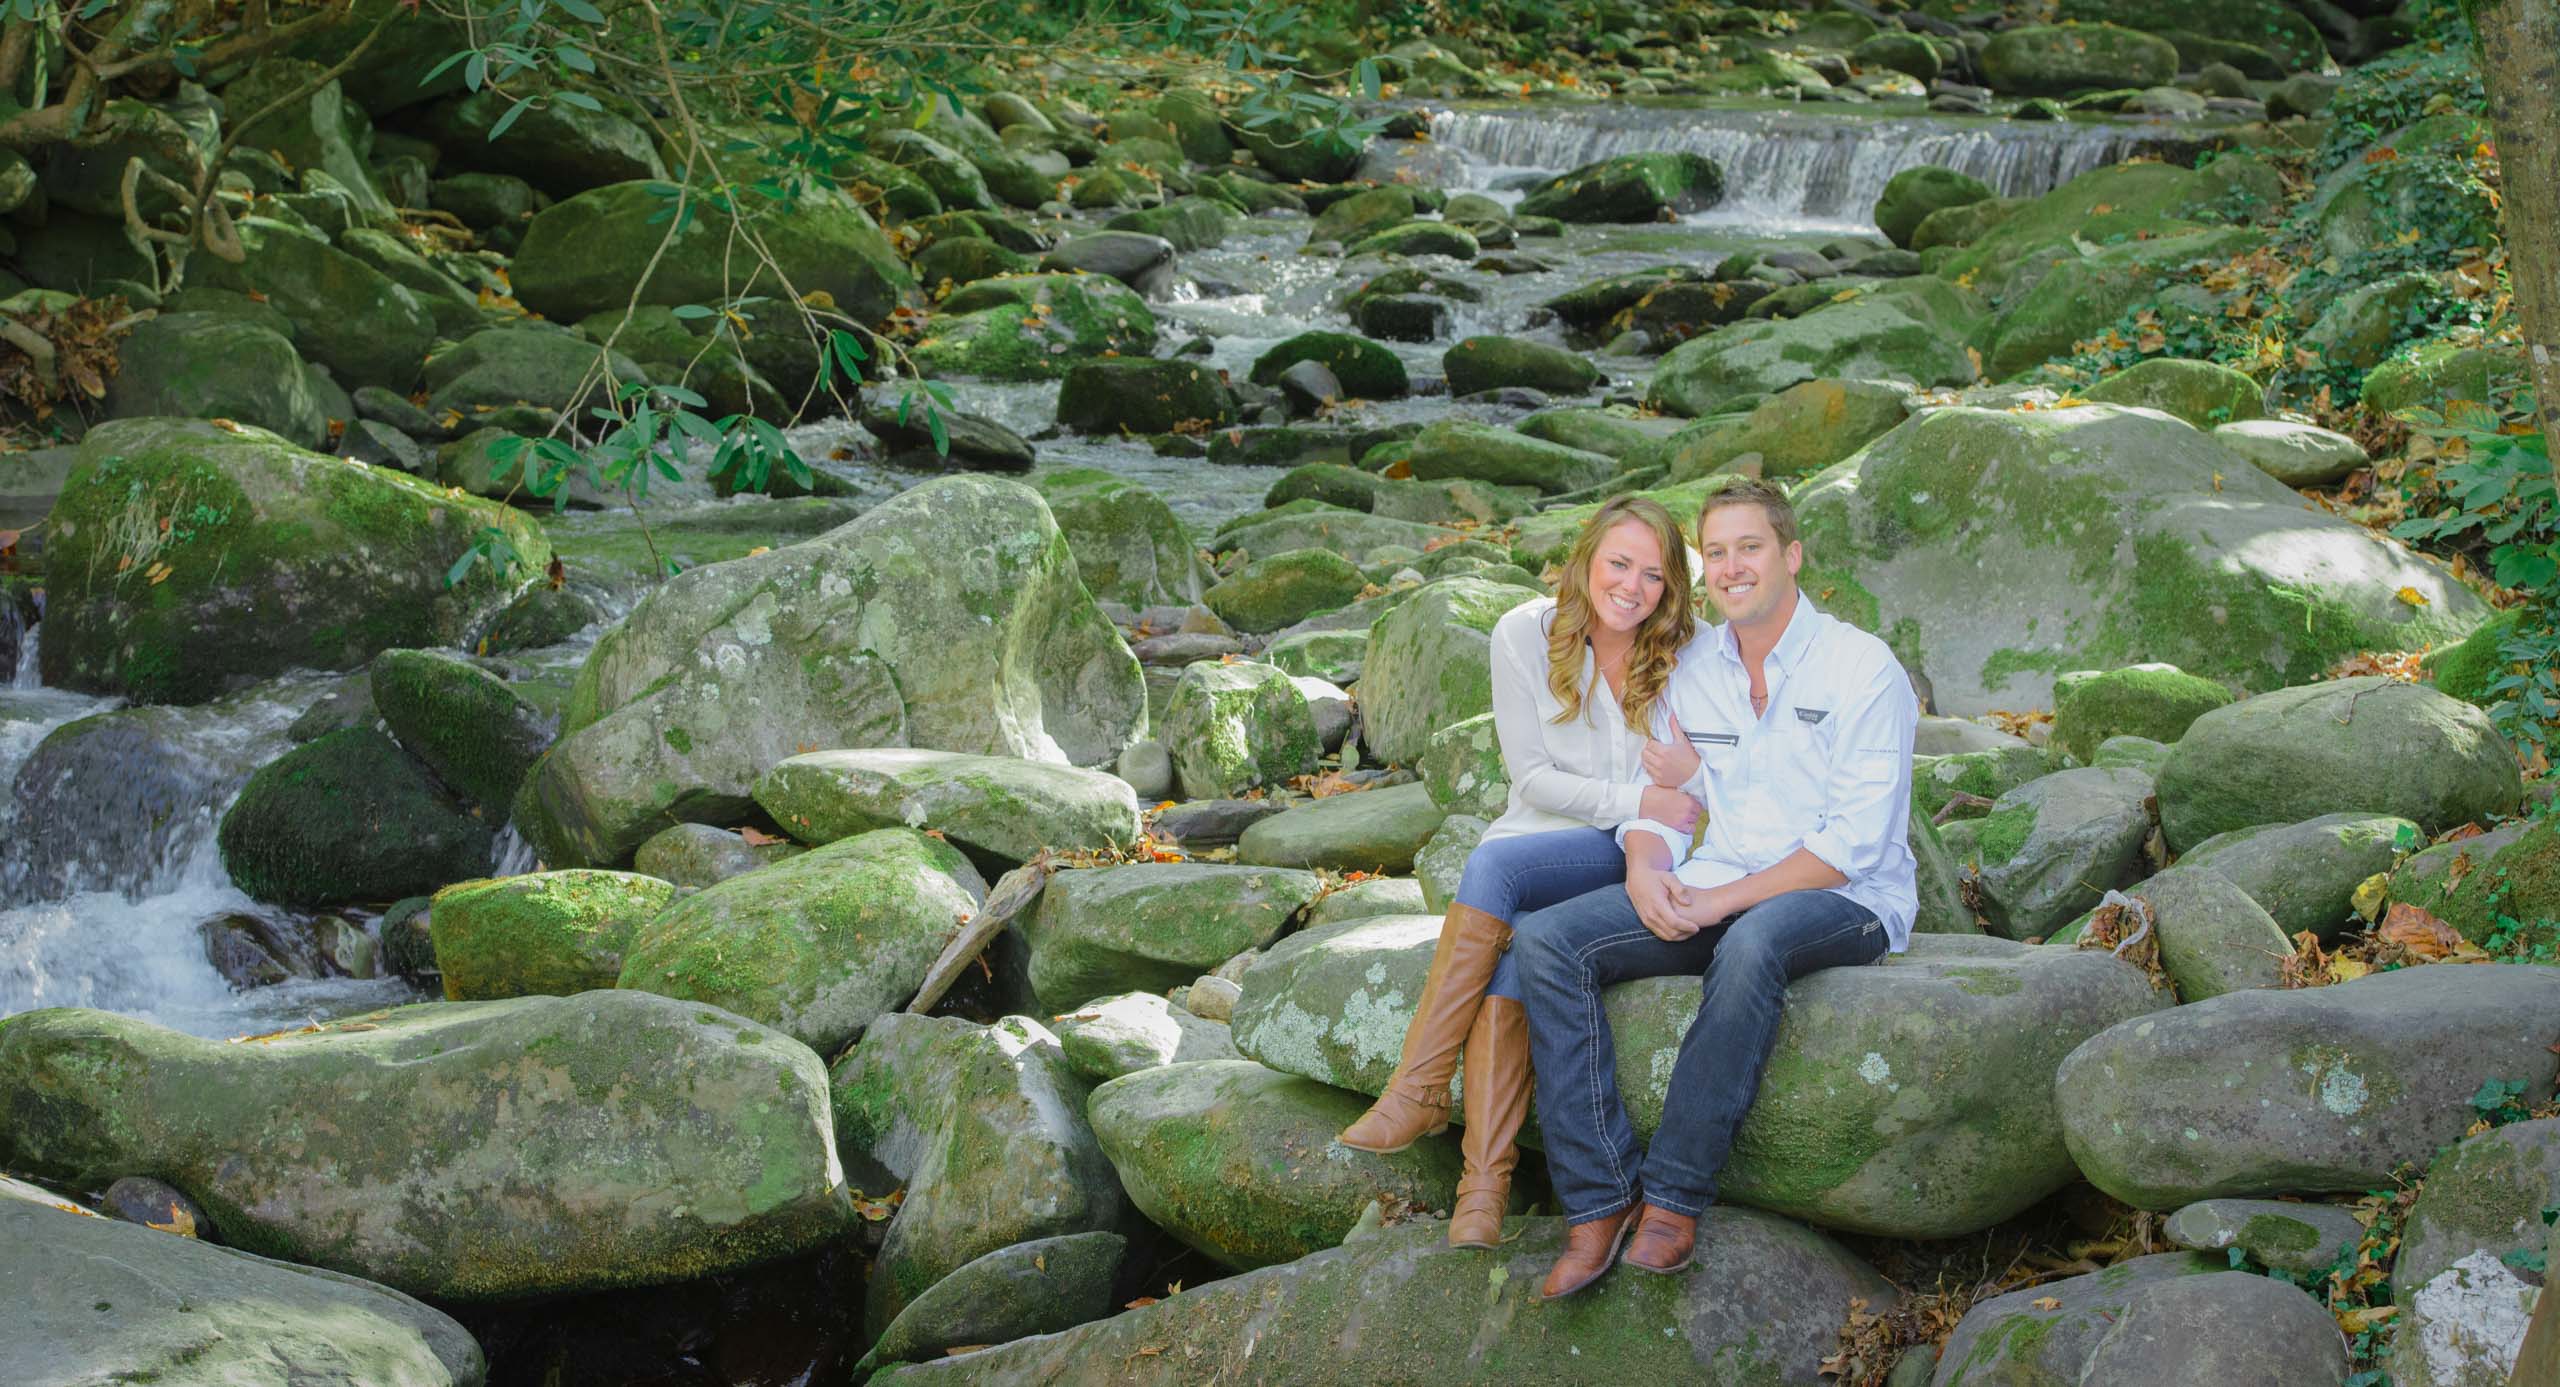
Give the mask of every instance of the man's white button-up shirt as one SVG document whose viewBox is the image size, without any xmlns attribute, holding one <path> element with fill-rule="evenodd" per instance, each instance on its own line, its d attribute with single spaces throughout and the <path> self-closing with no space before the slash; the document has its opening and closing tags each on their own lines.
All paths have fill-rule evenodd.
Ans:
<svg viewBox="0 0 2560 1387">
<path fill-rule="evenodd" d="M 1706 836 L 1694 851 L 1687 851 L 1691 836 L 1645 818 L 1619 824 L 1618 841 L 1634 830 L 1652 831 L 1671 847 L 1679 879 L 1693 888 L 1712 888 L 1773 866 L 1801 846 L 1848 878 L 1834 891 L 1868 908 L 1885 927 L 1894 953 L 1906 949 L 1917 909 L 1916 865 L 1908 839 L 1917 700 L 1907 675 L 1882 640 L 1818 611 L 1800 592 L 1787 628 L 1763 663 L 1767 710 L 1753 714 L 1749 674 L 1729 625 L 1709 626 L 1688 645 L 1653 715 L 1655 737 L 1668 741 L 1672 716 L 1702 759 L 1686 790 L 1707 806 Z"/>
</svg>

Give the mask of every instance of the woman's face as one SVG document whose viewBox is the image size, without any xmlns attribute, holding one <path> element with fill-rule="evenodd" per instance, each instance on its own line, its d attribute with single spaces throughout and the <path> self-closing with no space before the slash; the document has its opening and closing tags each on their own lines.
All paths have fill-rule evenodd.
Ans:
<svg viewBox="0 0 2560 1387">
<path fill-rule="evenodd" d="M 1592 558 L 1586 581 L 1597 625 L 1612 632 L 1626 635 L 1636 630 L 1658 607 L 1665 591 L 1664 554 L 1650 527 L 1630 519 L 1611 528 L 1602 538 Z"/>
</svg>

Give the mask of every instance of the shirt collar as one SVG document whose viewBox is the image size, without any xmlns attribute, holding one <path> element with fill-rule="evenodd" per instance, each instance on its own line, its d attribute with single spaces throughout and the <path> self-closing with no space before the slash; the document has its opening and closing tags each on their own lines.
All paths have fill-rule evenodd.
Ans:
<svg viewBox="0 0 2560 1387">
<path fill-rule="evenodd" d="M 1800 589 L 1788 625 L 1769 655 L 1782 672 L 1792 672 L 1819 633 L 1819 629 L 1828 619 Z M 1718 647 L 1727 659 L 1738 665 L 1741 661 L 1737 635 L 1729 622 L 1718 626 Z"/>
</svg>

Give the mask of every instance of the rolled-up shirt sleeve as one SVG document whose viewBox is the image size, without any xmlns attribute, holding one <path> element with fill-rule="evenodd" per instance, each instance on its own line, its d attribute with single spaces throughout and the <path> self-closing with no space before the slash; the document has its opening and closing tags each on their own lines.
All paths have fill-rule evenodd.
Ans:
<svg viewBox="0 0 2560 1387">
<path fill-rule="evenodd" d="M 1899 667 L 1888 661 L 1869 675 L 1834 738 L 1826 783 L 1823 825 L 1803 840 L 1802 846 L 1852 882 L 1879 870 L 1908 831 L 1913 749 L 1917 720 L 1917 701 L 1908 678 Z"/>
<path fill-rule="evenodd" d="M 1544 686 L 1547 670 L 1540 622 L 1526 622 L 1504 629 L 1492 649 L 1492 697 L 1497 737 L 1504 762 L 1522 804 L 1608 829 L 1635 817 L 1641 809 L 1642 783 L 1619 783 L 1571 772 L 1556 763 L 1549 735 L 1569 729 L 1549 724 L 1539 714 L 1537 690 Z"/>
<path fill-rule="evenodd" d="M 1630 834 L 1639 831 L 1649 832 L 1660 838 L 1669 850 L 1668 869 L 1675 870 L 1685 864 L 1690 854 L 1693 834 L 1679 831 L 1657 821 L 1639 818 L 1630 820 L 1618 826 L 1614 834 L 1617 843 L 1624 852 Z"/>
</svg>

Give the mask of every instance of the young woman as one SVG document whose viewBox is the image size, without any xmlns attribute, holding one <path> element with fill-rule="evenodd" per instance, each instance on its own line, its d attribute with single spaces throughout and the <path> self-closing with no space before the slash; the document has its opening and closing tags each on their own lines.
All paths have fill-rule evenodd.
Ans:
<svg viewBox="0 0 2560 1387">
<path fill-rule="evenodd" d="M 1699 807 L 1683 793 L 1649 783 L 1643 762 L 1651 711 L 1695 625 L 1687 547 L 1670 512 L 1651 500 L 1628 496 L 1605 503 L 1577 539 L 1553 597 L 1525 603 L 1499 619 L 1491 639 L 1492 691 L 1497 734 L 1510 780 L 1509 806 L 1469 856 L 1396 1070 L 1376 1104 L 1338 1137 L 1346 1147 L 1391 1154 L 1449 1125 L 1450 1081 L 1462 1048 L 1466 1057 L 1465 1170 L 1448 1234 L 1452 1245 L 1492 1247 L 1498 1240 L 1531 1087 L 1525 1022 L 1517 996 L 1485 996 L 1518 914 L 1624 880 L 1624 859 L 1609 830 L 1627 819 L 1660 816 L 1668 824 L 1694 823 Z"/>
</svg>

